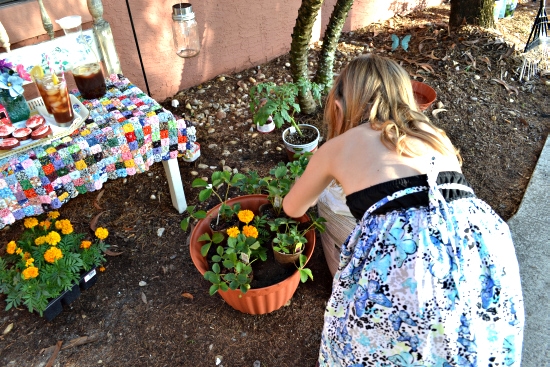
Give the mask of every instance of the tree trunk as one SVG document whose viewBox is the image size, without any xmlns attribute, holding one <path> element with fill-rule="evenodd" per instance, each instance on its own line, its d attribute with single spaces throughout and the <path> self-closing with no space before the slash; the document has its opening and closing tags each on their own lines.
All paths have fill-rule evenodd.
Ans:
<svg viewBox="0 0 550 367">
<path fill-rule="evenodd" d="M 295 83 L 301 78 L 308 79 L 308 55 L 309 45 L 311 38 L 313 25 L 324 0 L 303 0 L 298 12 L 298 16 L 293 30 L 290 54 L 291 74 Z M 299 102 L 302 112 L 306 114 L 313 114 L 317 107 L 309 89 L 304 94 L 301 89 L 299 92 Z"/>
<path fill-rule="evenodd" d="M 313 82 L 324 85 L 324 93 L 327 93 L 331 88 L 333 81 L 333 74 L 334 58 L 341 32 L 348 14 L 353 4 L 354 0 L 338 0 L 335 5 L 325 32 L 319 60 L 318 68 Z"/>
<path fill-rule="evenodd" d="M 451 7 L 450 11 L 449 24 L 451 28 L 455 28 L 460 27 L 463 23 L 477 25 L 482 27 L 491 28 L 495 26 L 493 12 L 495 0 L 451 0 Z M 504 1 L 506 0 L 499 0 Z"/>
</svg>

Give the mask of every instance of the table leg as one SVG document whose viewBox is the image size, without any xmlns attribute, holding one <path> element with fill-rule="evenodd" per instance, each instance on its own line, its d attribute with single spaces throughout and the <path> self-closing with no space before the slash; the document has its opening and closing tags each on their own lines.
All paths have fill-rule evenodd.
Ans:
<svg viewBox="0 0 550 367">
<path fill-rule="evenodd" d="M 166 176 L 168 181 L 172 203 L 173 205 L 180 214 L 184 212 L 187 207 L 187 205 L 182 182 L 179 168 L 177 159 L 171 159 L 162 161 L 165 171 Z"/>
</svg>

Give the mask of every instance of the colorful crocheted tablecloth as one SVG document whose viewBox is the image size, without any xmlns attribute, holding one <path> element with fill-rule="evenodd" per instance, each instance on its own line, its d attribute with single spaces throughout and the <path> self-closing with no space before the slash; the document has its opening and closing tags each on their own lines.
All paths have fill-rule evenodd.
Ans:
<svg viewBox="0 0 550 367">
<path fill-rule="evenodd" d="M 68 136 L 48 142 L 43 145 L 0 159 L 0 229 L 22 218 L 58 209 L 70 199 L 87 192 L 101 189 L 104 182 L 133 175 L 147 171 L 153 163 L 171 159 L 177 159 L 178 155 L 191 156 L 197 149 L 195 128 L 183 119 L 176 120 L 173 115 L 122 75 L 112 75 L 108 81 L 107 92 L 104 97 L 94 100 L 83 100 L 77 90 L 71 91 L 91 113 L 83 125 Z"/>
</svg>

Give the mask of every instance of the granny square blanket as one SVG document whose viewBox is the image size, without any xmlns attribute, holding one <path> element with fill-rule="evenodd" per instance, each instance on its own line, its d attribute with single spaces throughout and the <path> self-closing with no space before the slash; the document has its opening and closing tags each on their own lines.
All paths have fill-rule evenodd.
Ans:
<svg viewBox="0 0 550 367">
<path fill-rule="evenodd" d="M 137 174 L 148 170 L 151 165 L 162 160 L 177 159 L 178 155 L 185 154 L 196 149 L 196 129 L 183 119 L 176 120 L 172 113 L 166 110 L 122 75 L 112 75 L 108 79 L 107 92 L 101 99 L 83 100 L 77 90 L 71 91 L 91 113 L 83 125 L 68 136 L 47 142 L 43 145 L 0 159 L 0 229 L 25 217 L 38 215 L 45 212 L 58 209 L 70 199 L 87 192 L 101 189 L 104 182 Z"/>
</svg>

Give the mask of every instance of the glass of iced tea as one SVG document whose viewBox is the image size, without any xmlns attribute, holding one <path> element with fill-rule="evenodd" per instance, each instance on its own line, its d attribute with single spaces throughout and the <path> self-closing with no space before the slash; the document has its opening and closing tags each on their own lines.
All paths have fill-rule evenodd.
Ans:
<svg viewBox="0 0 550 367">
<path fill-rule="evenodd" d="M 72 71 L 76 85 L 83 98 L 88 99 L 96 99 L 102 97 L 106 92 L 106 85 L 104 76 L 99 63 L 88 63 L 90 64 L 80 65 L 73 68 Z"/>
<path fill-rule="evenodd" d="M 41 78 L 35 78 L 35 81 L 48 113 L 52 114 L 56 122 L 61 124 L 73 122 L 74 114 L 68 92 L 66 80 L 63 77 L 56 75 L 55 79 L 51 74 L 49 75 L 45 75 Z"/>
</svg>

